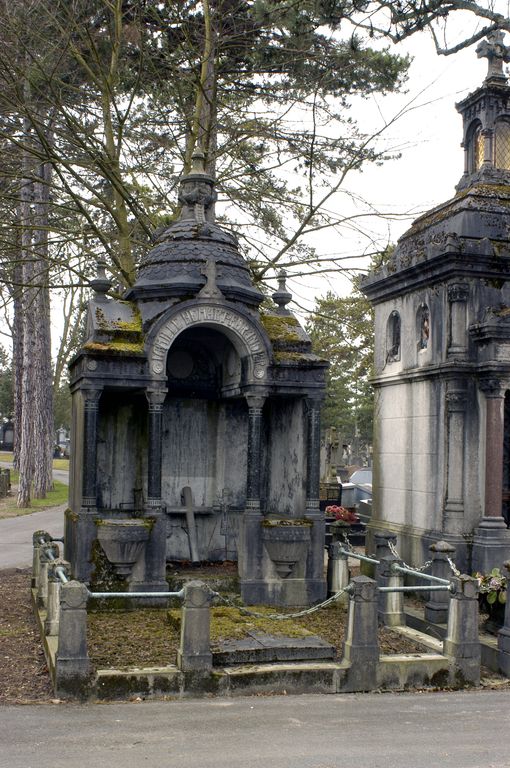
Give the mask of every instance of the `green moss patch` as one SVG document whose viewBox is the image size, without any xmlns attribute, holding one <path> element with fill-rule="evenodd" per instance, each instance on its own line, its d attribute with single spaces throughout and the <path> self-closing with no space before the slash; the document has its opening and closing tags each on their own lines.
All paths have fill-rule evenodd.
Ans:
<svg viewBox="0 0 510 768">
<path fill-rule="evenodd" d="M 273 342 L 293 343 L 301 342 L 301 335 L 294 329 L 300 329 L 299 323 L 295 317 L 291 316 L 284 316 L 266 315 L 262 314 L 260 317 L 262 323 L 269 338 Z"/>
</svg>

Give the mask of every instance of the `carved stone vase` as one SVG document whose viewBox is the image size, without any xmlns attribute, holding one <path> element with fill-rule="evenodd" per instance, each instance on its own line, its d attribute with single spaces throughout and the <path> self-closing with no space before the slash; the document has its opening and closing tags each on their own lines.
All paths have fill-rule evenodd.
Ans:
<svg viewBox="0 0 510 768">
<path fill-rule="evenodd" d="M 268 555 L 272 562 L 279 577 L 286 580 L 293 572 L 297 563 L 305 558 L 310 544 L 311 522 L 305 521 L 294 522 L 283 520 L 281 521 L 270 521 L 269 525 L 266 521 L 262 524 L 262 540 Z"/>
<path fill-rule="evenodd" d="M 97 538 L 108 560 L 114 568 L 117 575 L 124 577 L 130 576 L 133 568 L 143 551 L 151 533 L 153 521 L 148 519 L 101 519 L 96 521 L 97 529 Z"/>
</svg>

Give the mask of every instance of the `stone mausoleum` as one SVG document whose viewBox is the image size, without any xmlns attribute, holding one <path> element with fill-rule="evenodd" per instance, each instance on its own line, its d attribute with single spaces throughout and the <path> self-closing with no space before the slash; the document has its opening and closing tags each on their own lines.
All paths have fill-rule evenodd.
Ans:
<svg viewBox="0 0 510 768">
<path fill-rule="evenodd" d="M 443 538 L 455 546 L 457 563 L 465 571 L 486 571 L 510 558 L 510 254 L 510 90 L 502 65 L 510 60 L 510 49 L 504 45 L 502 32 L 479 44 L 477 54 L 488 58 L 489 68 L 484 84 L 456 106 L 463 119 L 464 172 L 454 198 L 419 218 L 401 239 L 387 265 L 365 279 L 363 289 L 375 308 L 375 345 L 376 431 L 374 443 L 374 515 L 369 532 L 388 531 L 397 534 L 400 552 L 409 563 L 418 564 L 428 558 L 428 545 Z"/>
<path fill-rule="evenodd" d="M 261 312 L 262 295 L 253 283 L 234 236 L 214 223 L 214 181 L 204 172 L 202 155 L 197 154 L 191 173 L 182 180 L 179 195 L 180 219 L 162 231 L 141 265 L 136 283 L 120 301 L 107 296 L 111 286 L 102 268 L 92 285 L 85 342 L 70 366 L 73 420 L 70 483 L 70 508 L 66 515 L 65 550 L 75 578 L 88 582 L 94 579 L 94 553 L 99 545 L 133 592 L 166 590 L 165 569 L 167 561 L 216 561 L 238 558 L 243 600 L 250 603 L 309 604 L 325 597 L 323 570 L 324 522 L 319 509 L 319 413 L 324 391 L 327 363 L 312 354 L 310 339 L 286 306 L 291 299 L 281 274 L 272 310 Z"/>
</svg>

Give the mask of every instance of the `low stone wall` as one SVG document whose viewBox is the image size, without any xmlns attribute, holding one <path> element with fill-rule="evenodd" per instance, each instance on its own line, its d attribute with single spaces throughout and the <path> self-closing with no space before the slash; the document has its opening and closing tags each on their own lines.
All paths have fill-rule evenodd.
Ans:
<svg viewBox="0 0 510 768">
<path fill-rule="evenodd" d="M 230 695 L 256 693 L 337 693 L 379 690 L 404 690 L 415 687 L 454 688 L 478 684 L 480 676 L 480 645 L 478 635 L 477 581 L 467 576 L 452 577 L 448 609 L 448 622 L 444 642 L 429 640 L 436 652 L 409 656 L 380 656 L 378 641 L 378 624 L 381 617 L 386 618 L 395 631 L 405 633 L 406 627 L 395 626 L 395 616 L 403 617 L 398 592 L 383 592 L 377 582 L 364 575 L 354 578 L 345 591 L 348 596 L 348 623 L 342 658 L 338 663 L 330 661 L 240 665 L 220 668 L 214 667 L 210 644 L 210 616 L 211 590 L 200 582 L 190 582 L 184 587 L 180 647 L 176 665 L 144 669 L 92 671 L 86 647 L 86 608 L 91 595 L 84 584 L 74 581 L 63 583 L 56 573 L 67 567 L 55 555 L 53 542 L 38 537 L 38 554 L 34 558 L 33 600 L 56 696 L 81 699 L 107 699 L 160 696 Z M 394 557 L 381 557 L 379 579 L 381 584 L 393 580 L 393 586 L 397 587 L 391 562 L 400 562 Z"/>
</svg>

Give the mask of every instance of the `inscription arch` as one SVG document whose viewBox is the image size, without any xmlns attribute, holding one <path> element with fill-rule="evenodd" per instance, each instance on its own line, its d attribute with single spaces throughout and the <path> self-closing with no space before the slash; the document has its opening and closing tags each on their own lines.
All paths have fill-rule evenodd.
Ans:
<svg viewBox="0 0 510 768">
<path fill-rule="evenodd" d="M 165 372 L 168 352 L 179 335 L 186 330 L 201 326 L 213 328 L 224 333 L 234 346 L 241 357 L 247 359 L 249 363 L 248 379 L 261 382 L 266 379 L 269 360 L 265 338 L 260 330 L 242 314 L 234 309 L 210 302 L 202 303 L 191 306 L 182 307 L 172 313 L 162 324 L 153 337 L 149 351 L 149 362 L 151 373 L 159 376 Z"/>
</svg>

